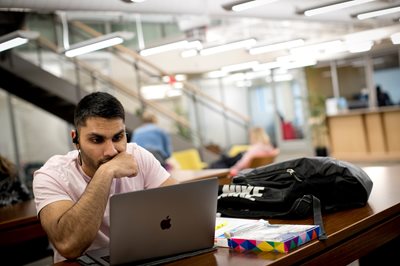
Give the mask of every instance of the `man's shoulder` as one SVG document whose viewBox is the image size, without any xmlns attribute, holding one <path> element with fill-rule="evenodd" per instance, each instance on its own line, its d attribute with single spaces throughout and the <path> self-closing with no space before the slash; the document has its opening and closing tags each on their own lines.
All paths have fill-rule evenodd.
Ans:
<svg viewBox="0 0 400 266">
<path fill-rule="evenodd" d="M 45 170 L 50 170 L 58 172 L 67 169 L 70 165 L 75 165 L 78 155 L 78 150 L 73 150 L 75 151 L 71 151 L 66 154 L 62 155 L 54 155 L 47 160 L 41 169 L 42 171 Z"/>
</svg>

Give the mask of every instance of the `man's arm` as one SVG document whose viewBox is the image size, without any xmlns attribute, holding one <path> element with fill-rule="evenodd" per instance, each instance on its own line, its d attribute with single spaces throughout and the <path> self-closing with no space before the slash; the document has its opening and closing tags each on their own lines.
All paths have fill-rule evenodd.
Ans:
<svg viewBox="0 0 400 266">
<path fill-rule="evenodd" d="M 42 225 L 52 243 L 62 256 L 69 258 L 75 258 L 81 255 L 91 244 L 95 238 L 102 222 L 106 206 L 108 201 L 110 188 L 113 178 L 117 178 L 125 176 L 135 176 L 137 173 L 137 166 L 132 156 L 124 152 L 119 154 L 108 162 L 100 166 L 92 178 L 81 197 L 75 204 L 71 201 L 58 201 L 44 207 L 39 214 Z"/>
<path fill-rule="evenodd" d="M 171 177 L 168 178 L 168 179 L 163 182 L 160 186 L 166 186 L 178 184 L 179 182 L 175 179 Z"/>
</svg>

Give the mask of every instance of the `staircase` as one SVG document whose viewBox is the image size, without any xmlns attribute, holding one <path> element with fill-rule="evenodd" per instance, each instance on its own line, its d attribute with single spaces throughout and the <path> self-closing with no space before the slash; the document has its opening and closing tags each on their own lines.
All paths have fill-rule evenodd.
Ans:
<svg viewBox="0 0 400 266">
<path fill-rule="evenodd" d="M 8 52 L 0 61 L 0 74 L 2 78 L 0 80 L 0 87 L 17 96 L 51 113 L 72 124 L 74 111 L 76 105 L 83 95 L 88 94 L 69 82 L 63 79 L 57 77 L 18 55 L 12 52 Z M 140 118 L 130 113 L 126 113 L 126 124 L 129 131 L 131 131 L 140 124 Z"/>
<path fill-rule="evenodd" d="M 3 77 L 0 81 L 0 86 L 9 92 L 55 115 L 68 122 L 73 124 L 73 112 L 78 101 L 85 95 L 91 91 L 98 90 L 94 87 L 90 89 L 81 86 L 78 77 L 76 83 L 54 75 L 41 67 L 31 62 L 14 51 L 0 53 L 0 73 Z M 98 79 L 118 94 L 123 93 L 124 97 L 132 99 L 143 106 L 148 106 L 164 116 L 175 124 L 187 129 L 191 133 L 192 142 L 175 133 L 171 134 L 173 145 L 175 151 L 191 148 L 198 148 L 207 163 L 216 158 L 202 147 L 203 141 L 200 130 L 202 126 L 197 123 L 194 127 L 186 118 L 162 106 L 157 106 L 157 103 L 141 98 L 137 89 L 126 86 L 118 80 L 114 80 L 83 61 L 77 59 L 69 60 L 58 53 L 58 47 L 41 36 L 37 42 L 37 46 L 58 56 L 61 60 L 73 65 L 77 72 L 86 71 L 85 75 L 93 79 Z M 221 103 L 187 82 L 183 82 L 186 96 L 191 99 L 195 105 L 201 104 L 222 116 L 236 123 L 245 130 L 248 125 L 248 118 Z M 147 77 L 158 78 L 169 74 L 149 63 L 134 51 L 123 46 L 119 45 L 111 50 L 116 57 L 123 53 L 134 62 L 140 63 L 142 75 L 149 68 L 153 74 L 147 74 Z M 126 111 L 126 125 L 129 133 L 141 123 L 140 119 L 131 111 Z M 72 25 L 93 36 L 97 36 L 100 34 L 82 23 L 76 22 Z M 128 60 L 128 64 L 132 64 L 132 61 Z M 40 50 L 37 57 L 40 57 Z"/>
</svg>

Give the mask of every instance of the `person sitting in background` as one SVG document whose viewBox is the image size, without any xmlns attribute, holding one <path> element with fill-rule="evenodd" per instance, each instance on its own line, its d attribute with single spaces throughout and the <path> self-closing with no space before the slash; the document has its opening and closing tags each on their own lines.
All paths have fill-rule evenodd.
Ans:
<svg viewBox="0 0 400 266">
<path fill-rule="evenodd" d="M 134 130 L 130 141 L 135 143 L 149 151 L 160 161 L 161 165 L 165 168 L 167 167 L 167 159 L 171 157 L 172 151 L 172 146 L 169 134 L 164 130 L 157 125 L 157 117 L 152 113 L 148 111 L 144 111 L 142 116 L 142 120 L 144 124 Z"/>
<path fill-rule="evenodd" d="M 393 103 L 388 93 L 382 90 L 380 86 L 381 85 L 377 85 L 376 87 L 377 99 L 378 106 L 388 106 L 393 105 Z"/>
<path fill-rule="evenodd" d="M 0 155 L 0 207 L 11 205 L 17 203 L 31 199 L 31 195 L 25 185 L 21 183 L 18 177 L 18 173 L 15 165 L 10 161 L 6 158 Z"/>
<path fill-rule="evenodd" d="M 276 154 L 277 151 L 271 143 L 270 138 L 263 128 L 259 127 L 255 127 L 250 130 L 249 136 L 250 140 L 250 147 L 232 167 L 230 167 L 230 176 L 236 176 L 240 170 L 251 167 L 249 166 L 253 158 Z"/>
<path fill-rule="evenodd" d="M 125 120 L 125 112 L 121 103 L 112 95 L 102 92 L 96 92 L 86 95 L 78 104 L 74 113 L 74 121 L 75 129 L 71 131 L 71 137 L 76 149 L 64 155 L 56 155 L 52 157 L 39 169 L 34 173 L 33 188 L 37 212 L 41 224 L 53 246 L 54 254 L 54 263 L 67 259 L 76 259 L 88 250 L 108 247 L 110 234 L 110 211 L 109 207 L 110 197 L 115 194 L 154 188 L 178 183 L 160 164 L 151 153 L 134 143 L 127 143 Z"/>
<path fill-rule="evenodd" d="M 259 127 L 255 127 L 250 130 L 249 135 L 249 148 L 245 152 L 241 152 L 232 157 L 225 154 L 222 154 L 220 158 L 216 161 L 210 164 L 210 168 L 214 169 L 223 168 L 230 168 L 230 176 L 235 176 L 241 170 L 249 167 L 252 159 L 258 157 L 268 156 L 269 155 L 276 154 L 277 151 L 270 142 L 270 138 L 263 128 Z"/>
</svg>

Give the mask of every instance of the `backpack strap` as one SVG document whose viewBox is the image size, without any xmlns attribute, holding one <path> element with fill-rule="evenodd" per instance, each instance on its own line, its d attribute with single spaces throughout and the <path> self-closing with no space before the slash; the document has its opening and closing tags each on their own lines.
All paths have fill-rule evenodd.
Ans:
<svg viewBox="0 0 400 266">
<path fill-rule="evenodd" d="M 319 241 L 320 240 L 326 240 L 327 238 L 323 223 L 321 209 L 321 205 L 320 200 L 316 197 L 312 195 L 313 208 L 313 212 L 314 224 L 319 225 L 320 229 Z"/>
</svg>

